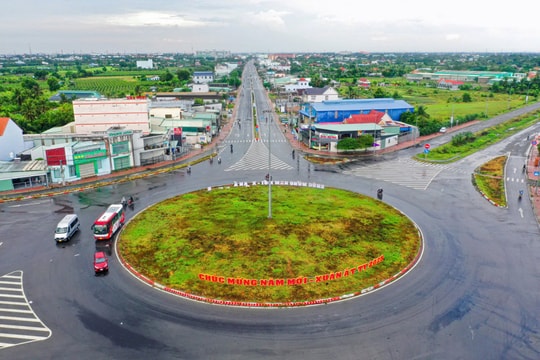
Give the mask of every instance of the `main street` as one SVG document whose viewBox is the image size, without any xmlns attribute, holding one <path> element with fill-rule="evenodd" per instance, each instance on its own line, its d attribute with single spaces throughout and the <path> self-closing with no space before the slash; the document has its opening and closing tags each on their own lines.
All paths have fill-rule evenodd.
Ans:
<svg viewBox="0 0 540 360">
<path fill-rule="evenodd" d="M 290 146 L 270 116 L 266 94 L 253 68 L 246 67 L 237 112 L 238 124 L 216 149 L 222 163 L 205 161 L 194 166 L 191 175 L 181 170 L 78 193 L 0 204 L 0 275 L 20 276 L 28 316 L 41 332 L 28 328 L 29 321 L 16 321 L 8 295 L 15 294 L 7 285 L 0 286 L 0 357 L 8 359 L 54 358 L 169 359 L 540 359 L 540 293 L 538 282 L 540 253 L 538 225 L 529 202 L 516 200 L 521 177 L 520 169 L 528 146 L 527 135 L 538 128 L 524 131 L 486 150 L 450 165 L 420 165 L 410 160 L 413 149 L 340 165 L 313 165 L 298 156 L 292 158 Z M 274 180 L 298 180 L 347 189 L 374 197 L 377 188 L 384 187 L 384 201 L 396 207 L 418 224 L 425 239 L 424 253 L 419 263 L 410 273 L 391 284 L 367 295 L 321 306 L 272 309 L 235 308 L 204 304 L 164 293 L 143 283 L 122 268 L 113 251 L 108 276 L 94 276 L 91 262 L 95 246 L 90 229 L 92 223 L 108 205 L 130 195 L 135 198 L 135 209 L 127 211 L 128 219 L 146 207 L 178 194 L 239 181 L 261 181 L 269 170 Z M 509 208 L 499 208 L 486 201 L 471 185 L 471 174 L 476 167 L 494 157 L 509 154 L 508 168 Z M 81 231 L 66 245 L 55 245 L 53 237 L 54 228 L 63 215 L 72 211 L 80 215 Z M 259 140 L 253 125 L 252 101 L 250 93 L 254 95 L 259 123 Z"/>
</svg>

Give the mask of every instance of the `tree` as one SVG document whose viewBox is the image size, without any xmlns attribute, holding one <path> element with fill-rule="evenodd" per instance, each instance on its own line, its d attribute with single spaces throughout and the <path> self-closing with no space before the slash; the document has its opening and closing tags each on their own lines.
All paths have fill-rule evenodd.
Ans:
<svg viewBox="0 0 540 360">
<path fill-rule="evenodd" d="M 462 101 L 465 103 L 472 102 L 472 99 L 470 94 L 468 93 L 463 93 L 462 97 Z"/>
<path fill-rule="evenodd" d="M 31 78 L 26 77 L 22 80 L 21 84 L 22 88 L 27 90 L 31 92 L 31 97 L 36 97 L 40 96 L 42 92 L 40 87 L 37 81 Z"/>
<path fill-rule="evenodd" d="M 59 89 L 60 89 L 60 84 L 58 79 L 54 77 L 50 77 L 47 79 L 47 83 L 50 91 L 55 91 Z"/>
<path fill-rule="evenodd" d="M 368 147 L 372 147 L 374 142 L 374 137 L 371 135 L 366 134 L 358 137 L 359 148 L 362 149 L 367 149 Z"/>
<path fill-rule="evenodd" d="M 359 145 L 358 141 L 354 138 L 346 138 L 339 140 L 337 144 L 337 149 L 340 150 L 355 150 L 359 148 Z"/>
<path fill-rule="evenodd" d="M 378 88 L 374 91 L 373 96 L 375 98 L 384 98 L 388 97 L 388 96 L 384 90 L 380 87 L 376 87 Z"/>
<path fill-rule="evenodd" d="M 178 70 L 176 75 L 181 82 L 186 82 L 190 80 L 191 78 L 191 72 L 187 69 L 181 69 L 179 70 Z"/>
<path fill-rule="evenodd" d="M 174 76 L 173 75 L 170 71 L 167 70 L 163 75 L 162 80 L 167 82 L 173 80 Z"/>
<path fill-rule="evenodd" d="M 49 73 L 45 70 L 36 70 L 34 73 L 34 78 L 40 80 L 45 80 L 48 74 Z"/>
<path fill-rule="evenodd" d="M 340 140 L 337 145 L 337 150 L 351 150 L 366 149 L 369 147 L 373 146 L 374 140 L 373 136 L 368 134 L 359 136 L 358 138 L 345 138 Z"/>
</svg>

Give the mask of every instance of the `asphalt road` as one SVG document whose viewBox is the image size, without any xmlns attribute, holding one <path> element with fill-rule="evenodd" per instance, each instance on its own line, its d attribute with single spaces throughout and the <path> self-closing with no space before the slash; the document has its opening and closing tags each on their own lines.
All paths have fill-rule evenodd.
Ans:
<svg viewBox="0 0 540 360">
<path fill-rule="evenodd" d="M 238 115 L 242 122 L 218 148 L 221 164 L 205 162 L 194 166 L 191 175 L 182 170 L 90 191 L 47 198 L 0 204 L 0 276 L 21 271 L 24 297 L 31 308 L 31 313 L 10 312 L 13 291 L 6 288 L 10 277 L 0 277 L 0 359 L 144 359 L 540 359 L 539 228 L 529 203 L 517 201 L 521 175 L 519 170 L 528 146 L 526 131 L 450 166 L 413 165 L 408 152 L 340 165 L 313 165 L 298 156 L 292 159 L 290 146 L 272 122 L 260 124 L 262 141 L 253 142 L 254 128 L 247 126 L 252 105 L 247 100 L 239 105 Z M 347 189 L 375 197 L 377 187 L 384 187 L 384 201 L 401 210 L 419 225 L 425 239 L 425 250 L 420 262 L 410 273 L 388 286 L 363 296 L 322 306 L 272 309 L 235 308 L 204 304 L 173 296 L 145 285 L 123 269 L 115 256 L 111 256 L 110 273 L 105 276 L 93 276 L 92 256 L 95 246 L 90 229 L 92 222 L 111 203 L 118 202 L 122 196 L 134 195 L 136 208 L 127 212 L 128 218 L 152 204 L 184 192 L 240 181 L 260 181 L 268 171 L 268 134 L 272 140 L 271 174 L 275 180 L 299 180 Z M 510 201 L 508 208 L 497 208 L 487 201 L 471 186 L 471 173 L 477 166 L 496 155 L 510 154 L 507 171 Z M 80 215 L 81 231 L 65 246 L 54 245 L 54 228 L 63 215 L 72 211 Z M 49 328 L 50 336 L 41 327 L 40 337 L 30 328 L 5 327 L 22 323 Z M 253 92 L 263 95 L 262 87 L 254 81 Z M 6 346 L 6 341 L 20 340 L 20 346 Z M 256 108 L 267 109 L 261 99 Z M 12 319 L 19 316 L 26 317 L 19 322 Z"/>
</svg>

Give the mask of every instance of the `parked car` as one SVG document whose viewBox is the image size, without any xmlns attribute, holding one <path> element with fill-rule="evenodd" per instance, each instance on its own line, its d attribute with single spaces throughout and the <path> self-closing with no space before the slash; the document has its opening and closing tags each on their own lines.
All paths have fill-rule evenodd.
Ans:
<svg viewBox="0 0 540 360">
<path fill-rule="evenodd" d="M 94 263 L 93 261 L 94 267 L 95 275 L 97 275 L 101 273 L 107 273 L 108 271 L 108 259 L 104 251 L 96 251 L 94 255 Z"/>
<path fill-rule="evenodd" d="M 444 133 L 448 130 L 447 129 L 446 127 L 441 127 L 439 131 L 439 132 Z"/>
</svg>

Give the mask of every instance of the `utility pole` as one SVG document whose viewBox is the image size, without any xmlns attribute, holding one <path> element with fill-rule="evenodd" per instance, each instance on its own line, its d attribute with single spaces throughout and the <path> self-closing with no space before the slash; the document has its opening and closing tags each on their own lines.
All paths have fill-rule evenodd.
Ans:
<svg viewBox="0 0 540 360">
<path fill-rule="evenodd" d="M 309 136 L 308 149 L 311 149 L 311 143 L 312 133 L 311 129 L 312 125 L 312 106 L 310 102 L 309 109 L 309 126 L 308 130 L 309 132 Z"/>
</svg>

